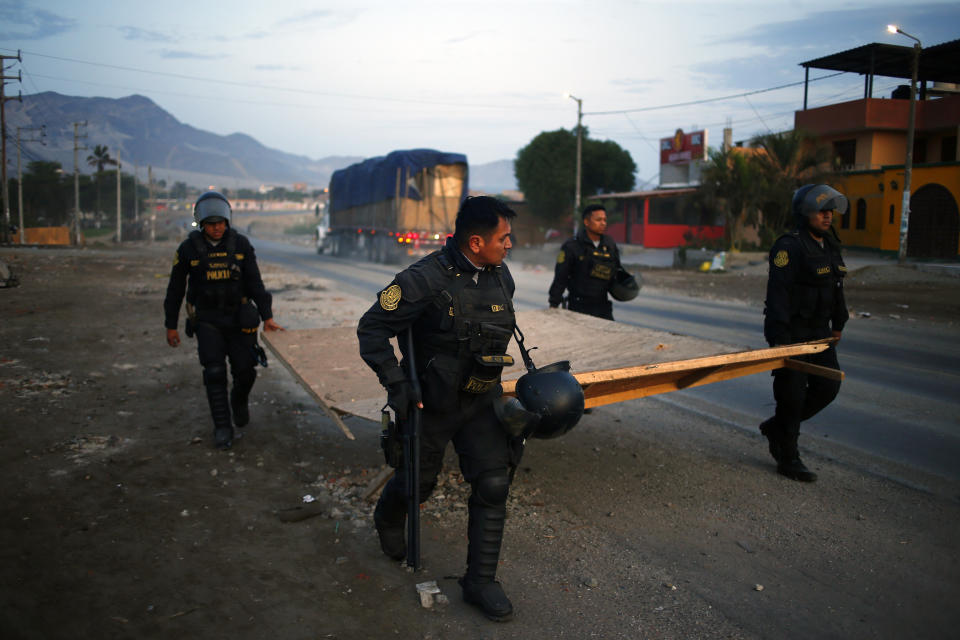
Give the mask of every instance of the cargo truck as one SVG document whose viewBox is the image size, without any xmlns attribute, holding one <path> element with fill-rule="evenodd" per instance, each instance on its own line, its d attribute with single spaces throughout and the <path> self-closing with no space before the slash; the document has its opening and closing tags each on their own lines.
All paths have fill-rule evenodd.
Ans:
<svg viewBox="0 0 960 640">
<path fill-rule="evenodd" d="M 468 166 L 466 155 L 426 149 L 393 151 L 385 156 L 372 158 L 334 172 L 330 180 L 329 201 L 316 234 L 317 252 L 340 256 L 359 256 L 375 262 L 392 263 L 426 254 L 441 247 L 453 232 L 457 210 L 468 193 Z"/>
</svg>

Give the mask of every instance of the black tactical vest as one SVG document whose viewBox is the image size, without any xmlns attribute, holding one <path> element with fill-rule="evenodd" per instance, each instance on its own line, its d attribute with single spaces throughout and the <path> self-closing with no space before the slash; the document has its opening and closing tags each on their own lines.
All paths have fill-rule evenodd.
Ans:
<svg viewBox="0 0 960 640">
<path fill-rule="evenodd" d="M 609 287 L 615 274 L 616 264 L 616 256 L 614 251 L 604 243 L 594 247 L 592 243 L 585 244 L 578 241 L 571 244 L 575 255 L 576 264 L 568 287 L 573 296 L 595 300 L 599 299 L 606 300 Z"/>
<path fill-rule="evenodd" d="M 221 243 L 213 247 L 205 240 L 201 231 L 193 231 L 188 235 L 197 254 L 197 259 L 190 262 L 190 275 L 191 291 L 188 291 L 187 300 L 196 306 L 198 311 L 218 310 L 227 313 L 233 313 L 239 308 L 243 297 L 242 273 L 236 251 L 237 237 L 235 232 L 228 230 Z"/>
<path fill-rule="evenodd" d="M 801 248 L 801 262 L 796 271 L 791 299 L 791 324 L 793 328 L 827 327 L 834 312 L 834 306 L 837 299 L 836 290 L 842 288 L 847 269 L 842 259 L 839 248 L 830 238 L 825 237 L 823 248 L 807 234 L 801 232 L 795 235 Z"/>
<path fill-rule="evenodd" d="M 414 325 L 414 332 L 418 366 L 422 372 L 425 391 L 438 400 L 451 400 L 442 396 L 463 392 L 471 394 L 485 394 L 498 386 L 503 367 L 513 364 L 513 358 L 506 353 L 515 325 L 515 315 L 511 299 L 500 274 L 496 269 L 489 269 L 479 275 L 477 286 L 472 281 L 473 274 L 461 272 L 442 253 L 438 253 L 430 276 L 443 280 L 432 281 L 432 285 L 441 287 L 434 297 L 434 312 Z M 435 400 L 431 406 L 439 406 Z"/>
</svg>

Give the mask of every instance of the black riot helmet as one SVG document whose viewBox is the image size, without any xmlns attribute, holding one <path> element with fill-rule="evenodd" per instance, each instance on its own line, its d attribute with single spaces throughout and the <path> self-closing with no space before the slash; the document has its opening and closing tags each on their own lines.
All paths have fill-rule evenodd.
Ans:
<svg viewBox="0 0 960 640">
<path fill-rule="evenodd" d="M 198 226 L 202 226 L 205 221 L 216 222 L 218 218 L 226 221 L 230 227 L 232 210 L 227 198 L 219 192 L 210 190 L 204 193 L 197 199 L 194 208 L 194 218 L 195 222 Z"/>
<path fill-rule="evenodd" d="M 820 211 L 829 210 L 835 211 L 837 215 L 845 214 L 849 205 L 847 198 L 840 192 L 825 184 L 809 184 L 801 187 L 794 192 L 792 203 L 792 213 L 795 225 L 800 229 L 806 229 L 808 225 L 810 216 Z"/>
<path fill-rule="evenodd" d="M 641 287 L 641 282 L 621 266 L 616 273 L 610 285 L 609 292 L 614 299 L 625 302 L 636 298 Z"/>
<path fill-rule="evenodd" d="M 558 437 L 572 429 L 578 422 L 584 411 L 584 393 L 579 383 L 569 371 L 570 366 L 568 361 L 560 361 L 541 368 L 528 368 L 528 372 L 517 381 L 516 388 L 517 397 L 525 410 L 537 414 L 540 418 L 531 435 L 536 438 L 547 439 Z"/>
</svg>

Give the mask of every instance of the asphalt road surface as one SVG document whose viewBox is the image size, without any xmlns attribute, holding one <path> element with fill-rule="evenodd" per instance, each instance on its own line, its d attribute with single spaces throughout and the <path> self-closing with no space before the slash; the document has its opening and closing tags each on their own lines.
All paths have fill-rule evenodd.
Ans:
<svg viewBox="0 0 960 640">
<path fill-rule="evenodd" d="M 839 347 L 839 359 L 847 378 L 835 403 L 804 425 L 801 447 L 815 447 L 819 439 L 884 458 L 954 483 L 960 479 L 960 395 L 960 331 L 956 328 L 876 318 L 867 319 L 851 318 Z M 635 301 L 615 304 L 616 321 L 721 342 L 736 348 L 763 348 L 761 308 L 738 303 L 643 291 Z M 761 374 L 649 398 L 643 401 L 663 403 L 701 418 L 736 428 L 752 430 L 774 411 L 770 376 Z M 338 283 L 342 292 L 371 300 L 400 267 L 317 255 L 313 248 L 259 239 L 255 240 L 260 259 Z M 519 311 L 545 307 L 552 272 L 548 269 L 527 269 L 515 264 L 512 270 L 517 284 L 516 304 Z"/>
</svg>

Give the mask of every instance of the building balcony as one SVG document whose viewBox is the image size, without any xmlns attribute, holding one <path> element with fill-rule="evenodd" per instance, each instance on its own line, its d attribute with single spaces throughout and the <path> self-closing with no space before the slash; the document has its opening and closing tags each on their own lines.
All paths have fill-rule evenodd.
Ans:
<svg viewBox="0 0 960 640">
<path fill-rule="evenodd" d="M 795 128 L 820 136 L 827 136 L 864 131 L 906 131 L 909 117 L 909 100 L 868 98 L 795 112 Z M 916 128 L 918 132 L 960 128 L 960 96 L 955 95 L 937 99 L 917 101 L 916 110 Z"/>
</svg>

